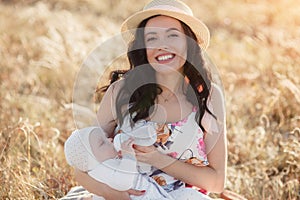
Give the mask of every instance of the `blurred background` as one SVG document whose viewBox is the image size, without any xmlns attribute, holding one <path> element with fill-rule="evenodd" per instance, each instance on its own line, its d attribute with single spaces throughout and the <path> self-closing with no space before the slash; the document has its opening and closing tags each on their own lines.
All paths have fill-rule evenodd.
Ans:
<svg viewBox="0 0 300 200">
<path fill-rule="evenodd" d="M 76 127 L 71 104 L 74 84 L 83 61 L 95 47 L 119 32 L 119 28 L 124 19 L 141 8 L 149 1 L 116 0 L 0 0 L 0 163 L 0 199 L 58 199 L 68 192 L 71 187 L 77 185 L 73 177 L 73 171 L 66 163 L 63 152 L 64 141 Z M 226 97 L 228 144 L 229 155 L 228 166 L 228 175 L 226 188 L 239 194 L 248 199 L 286 199 L 293 200 L 300 199 L 300 24 L 300 5 L 298 0 L 233 0 L 229 1 L 213 0 L 183 0 L 194 10 L 194 15 L 205 22 L 211 31 L 211 41 L 207 53 L 212 61 L 217 67 L 222 80 Z M 215 199 L 219 196 L 212 194 Z"/>
</svg>

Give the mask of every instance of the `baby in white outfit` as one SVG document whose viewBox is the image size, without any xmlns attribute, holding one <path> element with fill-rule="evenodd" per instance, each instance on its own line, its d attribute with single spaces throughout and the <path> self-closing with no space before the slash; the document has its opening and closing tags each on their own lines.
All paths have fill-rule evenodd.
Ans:
<svg viewBox="0 0 300 200">
<path fill-rule="evenodd" d="M 129 189 L 144 190 L 146 191 L 144 195 L 138 196 L 131 195 L 131 199 L 136 200 L 165 200 L 175 199 L 163 189 L 151 178 L 144 174 L 139 173 L 137 169 L 137 162 L 135 157 L 135 153 L 132 147 L 134 140 L 132 137 L 128 137 L 122 140 L 118 136 L 118 141 L 122 141 L 117 145 L 121 150 L 121 157 L 118 156 L 118 152 L 111 141 L 105 136 L 101 128 L 97 127 L 89 127 L 81 129 L 75 130 L 65 143 L 64 149 L 67 162 L 72 166 L 80 170 L 88 173 L 91 177 L 100 182 L 104 183 L 117 190 L 121 191 L 125 191 Z M 156 139 L 154 137 L 154 141 L 148 141 L 153 144 Z M 94 200 L 100 197 L 94 196 Z"/>
</svg>

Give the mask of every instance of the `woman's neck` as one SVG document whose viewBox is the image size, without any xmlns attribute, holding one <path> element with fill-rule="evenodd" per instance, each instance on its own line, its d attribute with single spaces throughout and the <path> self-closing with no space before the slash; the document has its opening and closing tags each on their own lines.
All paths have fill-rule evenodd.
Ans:
<svg viewBox="0 0 300 200">
<path fill-rule="evenodd" d="M 157 82 L 160 86 L 163 91 L 168 91 L 174 93 L 178 93 L 178 92 L 182 93 L 182 83 L 184 80 L 183 75 L 177 72 L 176 73 L 162 74 L 158 74 L 157 72 L 156 76 Z"/>
</svg>

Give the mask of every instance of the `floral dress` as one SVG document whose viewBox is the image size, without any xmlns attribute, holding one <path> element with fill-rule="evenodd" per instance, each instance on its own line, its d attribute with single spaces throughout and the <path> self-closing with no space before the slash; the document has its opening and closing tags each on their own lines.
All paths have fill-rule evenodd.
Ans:
<svg viewBox="0 0 300 200">
<path fill-rule="evenodd" d="M 206 166 L 209 164 L 206 153 L 204 139 L 204 134 L 202 130 L 195 120 L 196 109 L 194 109 L 188 116 L 181 120 L 175 123 L 161 124 L 155 124 L 157 131 L 157 140 L 155 144 L 158 150 L 172 157 L 197 166 Z M 152 173 L 149 175 L 160 185 L 168 192 L 184 187 L 193 187 L 186 184 L 179 180 L 173 178 L 160 170 L 153 169 Z M 204 190 L 199 189 L 201 192 L 205 193 Z"/>
<path fill-rule="evenodd" d="M 177 122 L 173 123 L 169 123 L 161 124 L 154 122 L 143 120 L 138 122 L 140 125 L 149 123 L 156 128 L 157 138 L 155 144 L 154 144 L 158 150 L 172 157 L 185 162 L 198 166 L 205 166 L 209 165 L 206 152 L 204 140 L 205 134 L 202 130 L 197 122 L 196 123 L 195 117 L 197 110 L 195 107 L 190 114 L 183 119 Z M 182 188 L 191 187 L 205 194 L 207 193 L 205 190 L 186 184 L 183 182 L 172 177 L 160 170 L 152 167 L 150 172 L 147 174 L 151 177 L 162 187 L 168 192 L 171 192 Z M 202 126 L 209 132 L 218 132 L 218 128 L 217 121 L 206 111 L 202 119 Z M 213 112 L 211 104 L 208 109 Z M 125 117 L 124 121 L 129 119 Z"/>
</svg>

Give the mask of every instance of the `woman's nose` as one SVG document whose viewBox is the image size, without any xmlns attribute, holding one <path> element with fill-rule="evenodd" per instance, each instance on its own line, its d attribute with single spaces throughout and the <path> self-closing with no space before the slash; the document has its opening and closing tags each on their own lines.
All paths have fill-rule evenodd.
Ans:
<svg viewBox="0 0 300 200">
<path fill-rule="evenodd" d="M 159 51 L 159 49 L 163 50 L 164 49 L 168 49 L 169 47 L 169 45 L 165 38 L 160 38 L 157 42 L 156 49 L 158 49 Z"/>
</svg>

